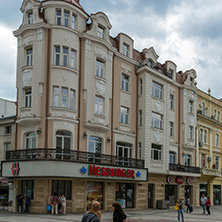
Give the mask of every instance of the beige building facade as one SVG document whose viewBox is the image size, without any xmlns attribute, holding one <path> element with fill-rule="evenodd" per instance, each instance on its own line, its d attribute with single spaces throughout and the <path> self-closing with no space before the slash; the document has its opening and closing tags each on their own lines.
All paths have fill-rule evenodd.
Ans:
<svg viewBox="0 0 222 222">
<path fill-rule="evenodd" d="M 103 210 L 111 210 L 111 206 L 114 201 L 119 201 L 123 208 L 142 209 L 173 206 L 179 197 L 186 198 L 191 197 L 192 203 L 196 205 L 196 180 L 201 175 L 196 160 L 196 145 L 195 140 L 197 89 L 194 82 L 196 77 L 195 70 L 182 71 L 178 72 L 176 64 L 170 61 L 160 64 L 158 60 L 158 56 L 153 47 L 145 49 L 140 52 L 134 49 L 134 42 L 131 37 L 123 33 L 119 33 L 115 38 L 110 36 L 111 25 L 107 16 L 101 12 L 89 15 L 84 10 L 78 0 L 46 0 L 41 2 L 33 0 L 24 0 L 21 7 L 23 15 L 23 21 L 20 27 L 14 33 L 18 40 L 17 83 L 18 100 L 17 113 L 17 127 L 15 151 L 7 151 L 7 158 L 2 165 L 2 175 L 9 178 L 13 184 L 14 197 L 13 206 L 9 209 L 16 212 L 15 198 L 18 193 L 27 193 L 31 199 L 30 213 L 46 213 L 48 197 L 52 192 L 64 193 L 67 199 L 67 212 L 84 212 L 94 198 L 101 202 Z"/>
</svg>

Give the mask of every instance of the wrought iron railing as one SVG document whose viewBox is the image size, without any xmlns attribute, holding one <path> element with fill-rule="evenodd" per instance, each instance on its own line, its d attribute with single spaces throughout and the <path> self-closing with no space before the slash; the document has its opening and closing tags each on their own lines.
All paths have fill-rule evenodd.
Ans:
<svg viewBox="0 0 222 222">
<path fill-rule="evenodd" d="M 169 170 L 174 171 L 184 172 L 191 173 L 200 173 L 200 168 L 198 167 L 189 166 L 178 164 L 174 164 L 170 163 L 169 166 Z"/>
<path fill-rule="evenodd" d="M 144 160 L 129 158 L 122 157 L 118 156 L 107 155 L 98 153 L 94 153 L 86 152 L 71 150 L 64 149 L 42 148 L 37 148 L 35 149 L 31 149 L 17 150 L 7 151 L 6 154 L 6 161 L 32 160 L 60 160 L 69 161 L 82 162 L 93 163 L 109 165 L 118 166 L 126 166 L 131 167 L 144 168 Z"/>
</svg>

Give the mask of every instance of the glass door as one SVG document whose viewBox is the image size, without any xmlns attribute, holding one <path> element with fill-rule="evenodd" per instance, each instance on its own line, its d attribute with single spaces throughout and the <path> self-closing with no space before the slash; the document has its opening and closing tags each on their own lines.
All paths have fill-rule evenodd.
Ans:
<svg viewBox="0 0 222 222">
<path fill-rule="evenodd" d="M 153 208 L 153 201 L 154 197 L 153 199 L 154 195 L 154 184 L 148 184 L 148 208 Z"/>
</svg>

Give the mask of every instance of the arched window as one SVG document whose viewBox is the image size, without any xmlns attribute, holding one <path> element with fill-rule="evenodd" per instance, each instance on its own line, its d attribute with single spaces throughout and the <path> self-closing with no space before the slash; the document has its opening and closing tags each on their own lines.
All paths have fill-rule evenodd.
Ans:
<svg viewBox="0 0 222 222">
<path fill-rule="evenodd" d="M 56 148 L 61 149 L 70 149 L 71 145 L 71 133 L 67 131 L 60 130 L 56 132 Z"/>
<path fill-rule="evenodd" d="M 120 164 L 125 165 L 129 165 L 129 158 L 133 157 L 132 156 L 132 144 L 127 143 L 123 142 L 117 142 L 116 145 L 116 152 L 117 160 L 119 163 Z"/>
<path fill-rule="evenodd" d="M 36 148 L 36 134 L 33 132 L 29 133 L 26 135 L 26 149 L 29 149 Z"/>
<path fill-rule="evenodd" d="M 96 137 L 90 136 L 89 139 L 89 143 L 88 152 L 97 153 L 101 153 L 102 143 L 102 139 L 98 137 Z"/>
</svg>

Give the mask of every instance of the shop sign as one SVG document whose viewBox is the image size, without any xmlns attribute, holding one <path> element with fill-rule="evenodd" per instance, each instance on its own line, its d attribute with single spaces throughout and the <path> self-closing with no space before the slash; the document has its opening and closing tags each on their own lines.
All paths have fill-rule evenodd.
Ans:
<svg viewBox="0 0 222 222">
<path fill-rule="evenodd" d="M 136 177 L 140 177 L 141 175 L 142 174 L 138 171 L 136 174 L 134 170 L 130 169 L 118 168 L 106 167 L 102 167 L 94 165 L 89 165 L 88 171 L 88 175 L 90 176 L 94 176 L 111 177 L 129 178 L 135 179 L 135 175 Z M 84 167 L 81 169 L 82 173 L 86 173 L 87 169 Z"/>
<path fill-rule="evenodd" d="M 170 184 L 174 181 L 173 180 L 172 176 L 167 176 L 166 180 L 168 184 Z"/>
<path fill-rule="evenodd" d="M 13 162 L 12 165 L 12 169 L 11 167 L 12 173 L 13 176 L 18 176 L 19 174 L 20 166 L 19 168 L 19 163 L 17 162 Z"/>
<path fill-rule="evenodd" d="M 186 179 L 186 183 L 189 185 L 190 185 L 192 181 L 191 177 L 187 177 Z"/>
<path fill-rule="evenodd" d="M 183 184 L 184 180 L 183 177 L 178 176 L 177 178 L 176 176 L 176 183 L 179 184 Z"/>
</svg>

